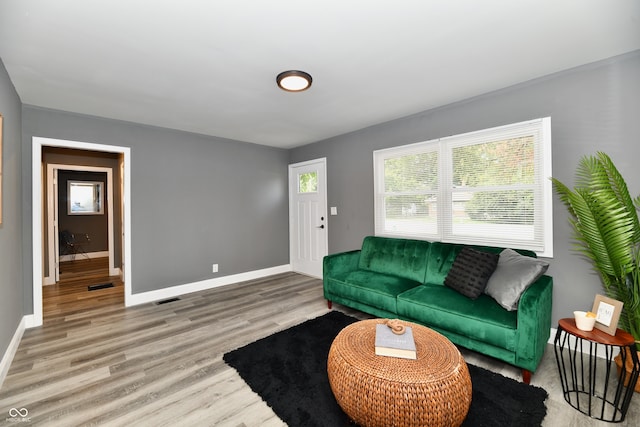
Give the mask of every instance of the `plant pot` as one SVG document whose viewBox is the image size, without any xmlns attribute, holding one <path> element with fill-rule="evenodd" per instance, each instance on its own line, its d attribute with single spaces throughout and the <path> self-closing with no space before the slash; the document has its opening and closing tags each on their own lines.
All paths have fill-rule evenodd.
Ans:
<svg viewBox="0 0 640 427">
<path fill-rule="evenodd" d="M 628 347 L 625 347 L 625 351 L 627 352 L 625 365 L 625 369 L 627 373 L 624 384 L 626 386 L 628 386 L 631 370 L 632 372 L 633 366 L 632 359 L 630 351 Z M 619 353 L 614 359 L 617 368 L 618 376 L 620 375 L 622 367 L 622 358 Z M 634 390 L 636 393 L 640 393 L 640 377 L 635 386 Z M 640 351 L 638 351 L 638 357 L 640 360 Z"/>
</svg>

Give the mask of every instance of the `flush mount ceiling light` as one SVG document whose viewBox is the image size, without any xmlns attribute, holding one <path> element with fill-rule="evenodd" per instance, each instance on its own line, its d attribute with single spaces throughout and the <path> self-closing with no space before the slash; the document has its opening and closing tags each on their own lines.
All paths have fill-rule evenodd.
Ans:
<svg viewBox="0 0 640 427">
<path fill-rule="evenodd" d="M 286 91 L 293 92 L 299 92 L 303 91 L 307 89 L 311 86 L 312 82 L 312 77 L 307 73 L 302 71 L 294 70 L 290 70 L 279 73 L 276 79 L 278 86 L 282 89 Z"/>
</svg>

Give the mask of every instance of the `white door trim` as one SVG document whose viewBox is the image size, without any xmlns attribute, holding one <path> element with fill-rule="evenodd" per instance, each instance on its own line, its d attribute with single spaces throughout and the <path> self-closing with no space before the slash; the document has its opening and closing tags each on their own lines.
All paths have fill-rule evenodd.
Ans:
<svg viewBox="0 0 640 427">
<path fill-rule="evenodd" d="M 104 167 L 73 165 L 63 164 L 47 164 L 47 188 L 46 192 L 47 196 L 48 210 L 47 220 L 48 228 L 48 266 L 49 276 L 44 277 L 45 284 L 54 284 L 57 280 L 57 275 L 55 271 L 57 264 L 55 255 L 58 250 L 56 246 L 56 233 L 57 227 L 54 227 L 54 211 L 56 208 L 57 192 L 54 191 L 54 170 L 72 170 L 77 171 L 100 172 L 107 174 L 107 205 L 108 239 L 109 275 L 114 276 L 119 274 L 119 269 L 115 269 L 114 244 L 114 233 L 113 188 L 113 172 L 112 168 Z"/>
<path fill-rule="evenodd" d="M 44 219 L 43 214 L 43 177 L 42 150 L 44 146 L 70 148 L 83 150 L 122 153 L 124 166 L 123 186 L 124 190 L 122 197 L 124 208 L 123 224 L 124 232 L 123 244 L 124 260 L 124 270 L 125 306 L 129 306 L 132 298 L 131 265 L 131 189 L 130 181 L 131 171 L 130 147 L 126 147 L 39 137 L 32 137 L 32 258 L 33 268 L 32 272 L 33 290 L 33 314 L 27 317 L 27 327 L 37 327 L 43 324 L 42 290 L 43 282 L 43 224 Z"/>
<path fill-rule="evenodd" d="M 58 169 L 52 169 L 50 174 L 47 169 L 47 178 L 51 186 L 46 189 L 47 197 L 48 217 L 47 221 L 48 225 L 48 241 L 50 245 L 53 240 L 53 247 L 49 246 L 48 258 L 49 260 L 49 276 L 44 278 L 45 285 L 58 283 L 59 279 L 59 265 L 60 261 L 59 244 L 59 204 Z M 53 270 L 53 281 L 51 276 Z M 53 248 L 53 258 L 51 251 Z M 53 265 L 50 264 L 53 260 Z"/>
<path fill-rule="evenodd" d="M 323 234 L 324 238 L 324 245 L 325 251 L 324 255 L 328 254 L 328 228 L 327 205 L 327 195 L 328 191 L 327 187 L 326 158 L 319 158 L 317 159 L 291 164 L 288 167 L 289 204 L 289 228 L 290 250 L 290 265 L 294 267 L 294 255 L 296 252 L 296 248 L 297 242 L 295 237 L 294 206 L 293 200 L 294 194 L 294 189 L 291 184 L 291 178 L 293 170 L 297 168 L 315 164 L 319 164 L 321 169 L 323 170 L 322 177 L 323 181 L 320 183 L 320 187 L 324 189 L 322 196 L 323 209 L 325 221 L 324 223 L 325 231 Z"/>
</svg>

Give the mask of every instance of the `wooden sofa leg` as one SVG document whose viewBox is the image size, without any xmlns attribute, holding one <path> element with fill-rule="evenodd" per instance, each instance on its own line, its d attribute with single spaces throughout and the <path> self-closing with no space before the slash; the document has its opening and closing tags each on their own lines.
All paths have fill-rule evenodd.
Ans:
<svg viewBox="0 0 640 427">
<path fill-rule="evenodd" d="M 327 299 L 327 303 L 328 309 L 330 309 L 331 311 L 332 307 L 332 301 L 328 300 Z"/>
<path fill-rule="evenodd" d="M 529 385 L 531 381 L 532 373 L 531 371 L 524 369 L 522 370 L 523 382 L 528 385 Z"/>
</svg>

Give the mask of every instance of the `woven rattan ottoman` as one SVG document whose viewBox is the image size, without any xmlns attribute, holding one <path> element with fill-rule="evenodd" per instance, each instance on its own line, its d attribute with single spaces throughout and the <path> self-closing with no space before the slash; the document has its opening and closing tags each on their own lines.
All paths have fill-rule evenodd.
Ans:
<svg viewBox="0 0 640 427">
<path fill-rule="evenodd" d="M 352 420 L 363 427 L 420 426 L 460 426 L 464 420 L 471 404 L 472 388 L 468 367 L 458 349 L 444 336 L 426 327 L 408 322 L 401 323 L 412 327 L 416 346 L 417 360 L 375 355 L 375 345 L 376 323 L 384 323 L 385 319 L 373 319 L 356 322 L 343 329 L 333 341 L 328 357 L 328 376 L 331 388 L 339 405 Z"/>
</svg>

